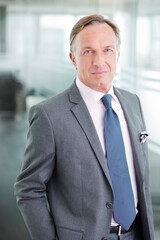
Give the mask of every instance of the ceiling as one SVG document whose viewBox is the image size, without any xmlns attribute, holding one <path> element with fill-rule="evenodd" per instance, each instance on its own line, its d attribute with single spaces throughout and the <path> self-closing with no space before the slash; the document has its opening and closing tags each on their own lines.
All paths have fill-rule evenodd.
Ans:
<svg viewBox="0 0 160 240">
<path fill-rule="evenodd" d="M 160 7 L 159 0 L 103 0 L 44 0 L 0 0 L 0 6 L 6 6 L 7 11 L 10 12 L 21 12 L 42 13 L 40 12 L 47 13 L 54 13 L 71 14 L 69 13 L 76 14 L 84 14 L 99 13 L 107 15 L 111 14 L 114 10 L 114 9 L 123 11 L 127 11 L 133 9 L 140 9 L 140 13 L 145 15 L 152 14 L 160 14 Z"/>
</svg>

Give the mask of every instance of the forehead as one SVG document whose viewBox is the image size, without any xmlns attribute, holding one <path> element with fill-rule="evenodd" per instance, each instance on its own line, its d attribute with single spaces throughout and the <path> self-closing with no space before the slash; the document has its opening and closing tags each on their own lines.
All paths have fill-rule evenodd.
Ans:
<svg viewBox="0 0 160 240">
<path fill-rule="evenodd" d="M 116 45 L 116 36 L 114 31 L 109 25 L 105 23 L 102 23 L 100 24 L 89 25 L 85 27 L 85 28 L 78 33 L 75 40 L 77 46 L 78 45 L 80 47 L 90 46 L 98 44 L 112 45 Z"/>
</svg>

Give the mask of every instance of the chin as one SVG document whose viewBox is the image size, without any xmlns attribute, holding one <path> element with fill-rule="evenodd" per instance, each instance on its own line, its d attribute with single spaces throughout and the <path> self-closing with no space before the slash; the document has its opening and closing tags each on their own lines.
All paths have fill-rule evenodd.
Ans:
<svg viewBox="0 0 160 240">
<path fill-rule="evenodd" d="M 111 86 L 111 83 L 104 83 L 106 84 L 102 83 L 104 84 L 100 83 L 97 87 L 97 89 L 100 89 L 98 90 L 104 93 L 106 93 L 110 90 Z"/>
<path fill-rule="evenodd" d="M 90 88 L 96 91 L 104 93 L 108 92 L 106 86 L 102 87 L 104 86 L 95 85 L 91 85 L 93 86 L 90 86 Z"/>
</svg>

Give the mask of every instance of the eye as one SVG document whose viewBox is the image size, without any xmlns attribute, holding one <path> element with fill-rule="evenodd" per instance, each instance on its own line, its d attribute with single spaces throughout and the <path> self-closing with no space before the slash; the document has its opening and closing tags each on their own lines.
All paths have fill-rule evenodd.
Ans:
<svg viewBox="0 0 160 240">
<path fill-rule="evenodd" d="M 112 52 L 112 49 L 107 49 L 104 51 L 108 52 Z"/>
<path fill-rule="evenodd" d="M 87 50 L 83 53 L 86 54 L 90 54 L 91 52 L 91 50 Z"/>
</svg>

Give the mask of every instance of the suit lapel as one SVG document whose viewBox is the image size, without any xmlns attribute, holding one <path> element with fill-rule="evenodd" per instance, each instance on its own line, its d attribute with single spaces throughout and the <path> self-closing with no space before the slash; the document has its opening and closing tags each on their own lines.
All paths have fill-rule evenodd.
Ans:
<svg viewBox="0 0 160 240">
<path fill-rule="evenodd" d="M 110 184 L 111 186 L 111 182 L 107 166 L 107 162 L 103 152 L 101 144 L 98 136 L 93 122 L 84 101 L 83 100 L 75 83 L 70 87 L 69 97 L 71 102 L 74 103 L 71 109 L 71 113 L 72 112 L 79 123 L 86 136 L 95 155 L 102 169 Z"/>
<path fill-rule="evenodd" d="M 133 154 L 134 155 L 136 172 L 138 177 L 143 178 L 141 179 L 143 182 L 144 176 L 144 172 L 145 166 L 144 168 L 145 161 L 142 149 L 140 142 L 139 137 L 141 130 L 138 124 L 139 124 L 139 120 L 140 119 L 136 118 L 136 112 L 133 112 L 131 105 L 129 105 L 128 101 L 121 93 L 118 88 L 114 88 L 115 95 L 116 95 L 120 102 L 124 113 L 125 118 L 127 123 L 131 141 Z"/>
<path fill-rule="evenodd" d="M 86 136 L 95 155 L 102 169 L 110 184 L 112 186 L 107 166 L 107 164 L 96 130 L 90 115 L 86 106 L 83 100 L 75 83 L 71 86 L 69 93 L 69 96 L 70 100 L 73 104 L 71 110 L 75 117 L 79 123 Z M 142 178 L 142 182 L 144 178 L 144 167 L 145 161 L 141 145 L 139 139 L 139 135 L 141 130 L 139 126 L 138 125 L 138 119 L 136 118 L 136 114 L 132 109 L 129 104 L 127 98 L 126 98 L 122 95 L 120 90 L 114 87 L 114 91 L 120 102 L 126 119 L 131 140 L 132 148 L 135 161 L 135 165 L 136 171 L 138 177 Z"/>
</svg>

